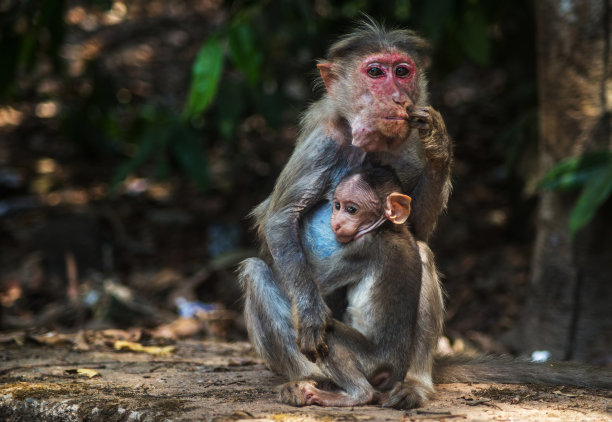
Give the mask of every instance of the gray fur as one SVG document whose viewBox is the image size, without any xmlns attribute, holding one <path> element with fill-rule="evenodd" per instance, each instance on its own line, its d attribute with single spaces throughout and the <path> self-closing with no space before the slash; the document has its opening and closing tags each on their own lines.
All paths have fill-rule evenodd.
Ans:
<svg viewBox="0 0 612 422">
<path fill-rule="evenodd" d="M 442 327 L 441 289 L 431 253 L 425 242 L 434 229 L 439 214 L 445 208 L 450 189 L 450 171 L 452 147 L 440 115 L 428 105 L 427 83 L 419 54 L 427 44 L 410 31 L 387 31 L 370 21 L 332 47 L 328 58 L 338 70 L 336 96 L 332 99 L 326 94 L 308 110 L 303 119 L 299 138 L 293 153 L 281 174 L 271 195 L 253 211 L 261 246 L 259 259 L 246 260 L 238 273 L 245 293 L 245 314 L 250 337 L 258 352 L 272 369 L 291 380 L 281 388 L 281 400 L 294 405 L 319 404 L 350 406 L 371 403 L 403 408 L 418 406 L 432 393 L 431 376 L 432 354 Z M 404 192 L 414 199 L 408 225 L 397 227 L 382 226 L 322 260 L 303 248 L 302 231 L 314 208 L 326 201 L 341 177 L 364 164 L 392 166 L 398 176 Z M 351 145 L 352 82 L 348 75 L 364 55 L 377 51 L 409 53 L 418 65 L 418 88 L 411 99 L 416 113 L 428 119 L 424 127 L 411 131 L 398 150 L 391 152 L 365 152 Z M 328 299 L 342 288 L 347 289 L 345 299 L 348 303 L 344 316 L 333 319 Z"/>
</svg>

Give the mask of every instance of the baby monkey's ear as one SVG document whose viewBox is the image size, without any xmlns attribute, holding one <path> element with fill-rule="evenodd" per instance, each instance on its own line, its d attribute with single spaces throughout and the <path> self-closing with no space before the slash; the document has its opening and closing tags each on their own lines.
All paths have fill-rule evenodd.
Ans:
<svg viewBox="0 0 612 422">
<path fill-rule="evenodd" d="M 385 217 L 391 221 L 396 224 L 403 224 L 407 219 L 410 214 L 410 205 L 412 200 L 410 196 L 402 194 L 397 192 L 392 192 L 394 193 L 389 194 L 386 200 L 385 209 Z"/>
</svg>

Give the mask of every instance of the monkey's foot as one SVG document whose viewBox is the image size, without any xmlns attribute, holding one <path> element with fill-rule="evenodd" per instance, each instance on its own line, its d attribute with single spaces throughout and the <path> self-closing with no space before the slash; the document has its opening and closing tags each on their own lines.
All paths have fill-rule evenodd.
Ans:
<svg viewBox="0 0 612 422">
<path fill-rule="evenodd" d="M 316 403 L 316 393 L 319 391 L 316 387 L 316 382 L 309 380 L 301 380 L 303 381 L 289 382 L 282 385 L 279 392 L 279 398 L 282 403 L 288 404 L 294 406 L 302 406 L 314 404 Z"/>
<path fill-rule="evenodd" d="M 282 385 L 279 394 L 281 402 L 289 405 L 296 406 L 315 405 L 344 407 L 364 405 L 372 402 L 374 396 L 373 391 L 364 391 L 353 395 L 349 395 L 343 392 L 328 391 L 317 388 L 317 382 L 310 380 L 303 380 L 295 382 L 289 382 Z"/>
<path fill-rule="evenodd" d="M 396 383 L 394 387 L 388 392 L 381 393 L 378 400 L 380 405 L 384 407 L 391 407 L 397 409 L 410 409 L 422 406 L 433 391 L 428 387 L 417 381 L 411 381 L 400 382 Z"/>
</svg>

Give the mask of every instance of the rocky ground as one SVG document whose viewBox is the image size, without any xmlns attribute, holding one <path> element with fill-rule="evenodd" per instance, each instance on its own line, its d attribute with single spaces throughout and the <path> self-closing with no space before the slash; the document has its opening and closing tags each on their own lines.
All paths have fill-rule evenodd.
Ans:
<svg viewBox="0 0 612 422">
<path fill-rule="evenodd" d="M 529 385 L 455 384 L 438 385 L 436 397 L 419 410 L 403 411 L 367 406 L 355 408 L 325 408 L 316 406 L 297 408 L 281 404 L 277 400 L 275 388 L 282 380 L 267 370 L 247 342 L 181 341 L 169 346 L 144 346 L 140 343 L 121 340 L 85 344 L 71 338 L 56 337 L 53 345 L 18 339 L 3 344 L 0 354 L 0 420 L 7 421 L 196 421 L 219 420 L 320 421 L 343 420 L 402 421 L 465 420 L 526 421 L 612 421 L 612 391 Z"/>
</svg>

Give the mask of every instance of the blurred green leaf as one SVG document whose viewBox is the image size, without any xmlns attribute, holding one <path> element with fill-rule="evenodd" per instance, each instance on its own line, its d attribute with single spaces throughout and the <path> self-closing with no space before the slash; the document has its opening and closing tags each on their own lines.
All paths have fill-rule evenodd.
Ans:
<svg viewBox="0 0 612 422">
<path fill-rule="evenodd" d="M 4 29 L 2 29 L 0 33 L 0 63 L 3 63 L 0 67 L 0 94 L 5 95 L 14 88 L 18 58 L 20 53 L 19 49 L 19 45 L 15 36 Z"/>
<path fill-rule="evenodd" d="M 224 57 L 222 45 L 216 36 L 211 36 L 201 48 L 192 67 L 192 81 L 187 103 L 183 111 L 183 118 L 186 119 L 192 118 L 201 113 L 210 105 L 214 98 L 218 88 L 223 66 Z"/>
<path fill-rule="evenodd" d="M 242 115 L 245 110 L 247 105 L 245 100 L 244 95 L 247 90 L 246 84 L 244 80 L 233 81 L 233 80 L 220 85 L 218 99 L 216 103 L 216 107 L 218 111 L 218 115 L 216 122 L 220 133 L 225 140 L 229 141 L 233 135 Z"/>
<path fill-rule="evenodd" d="M 583 187 L 590 179 L 593 174 L 598 172 L 612 164 L 612 151 L 600 151 L 568 159 L 558 164 L 547 173 L 539 184 L 539 188 L 551 190 L 570 190 Z"/>
<path fill-rule="evenodd" d="M 591 221 L 599 207 L 609 198 L 612 191 L 612 161 L 604 168 L 591 174 L 577 202 L 572 211 L 569 224 L 570 236 L 573 238 L 577 232 L 579 230 Z"/>
<path fill-rule="evenodd" d="M 144 132 L 140 140 L 136 154 L 122 163 L 116 171 L 111 183 L 111 193 L 116 194 L 118 190 L 120 183 L 142 166 L 158 151 L 163 150 L 163 145 L 169 137 L 167 131 L 163 129 L 165 126 L 151 125 Z"/>
<path fill-rule="evenodd" d="M 410 16 L 410 10 L 411 2 L 408 0 L 396 0 L 395 4 L 394 13 L 395 17 L 399 20 L 402 21 L 407 20 Z"/>
<path fill-rule="evenodd" d="M 48 35 L 48 41 L 44 46 L 55 67 L 59 69 L 63 62 L 59 55 L 59 50 L 63 43 L 65 37 L 66 25 L 64 18 L 66 7 L 66 0 L 47 0 L 40 2 L 40 20 L 37 25 L 39 30 L 39 37 L 44 30 Z"/>
<path fill-rule="evenodd" d="M 230 27 L 228 35 L 228 40 L 230 56 L 236 66 L 245 76 L 252 87 L 260 80 L 261 68 L 263 57 L 261 52 L 254 43 L 255 35 L 249 24 L 241 23 Z"/>
<path fill-rule="evenodd" d="M 540 188 L 552 190 L 559 190 L 563 191 L 581 188 L 583 189 L 570 215 L 569 227 L 570 237 L 574 237 L 578 231 L 590 222 L 601 205 L 609 198 L 612 191 L 612 151 L 598 151 L 565 160 L 557 165 L 548 172 L 540 183 Z"/>
<path fill-rule="evenodd" d="M 417 15 L 417 21 L 427 37 L 435 46 L 442 36 L 445 26 L 452 18 L 454 10 L 454 0 L 439 0 L 437 1 L 427 1 L 419 4 L 420 9 Z"/>
<path fill-rule="evenodd" d="M 209 175 L 205 149 L 201 140 L 196 134 L 181 126 L 179 126 L 173 137 L 173 142 L 171 143 L 172 153 L 181 168 L 192 180 L 200 190 L 205 191 L 209 186 Z"/>
</svg>

